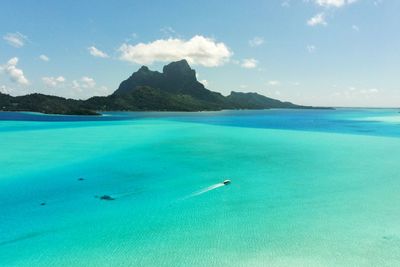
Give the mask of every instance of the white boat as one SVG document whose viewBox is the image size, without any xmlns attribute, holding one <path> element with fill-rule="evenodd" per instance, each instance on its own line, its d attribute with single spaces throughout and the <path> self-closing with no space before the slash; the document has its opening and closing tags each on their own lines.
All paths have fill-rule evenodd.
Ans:
<svg viewBox="0 0 400 267">
<path fill-rule="evenodd" d="M 228 180 L 224 180 L 223 183 L 225 185 L 227 185 L 231 183 L 231 180 L 227 179 Z"/>
</svg>

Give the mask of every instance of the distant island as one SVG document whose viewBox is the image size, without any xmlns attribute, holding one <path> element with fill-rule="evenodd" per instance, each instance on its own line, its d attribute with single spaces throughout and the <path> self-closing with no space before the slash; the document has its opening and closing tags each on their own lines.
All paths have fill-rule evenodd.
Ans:
<svg viewBox="0 0 400 267">
<path fill-rule="evenodd" d="M 207 89 L 197 80 L 195 71 L 191 68 L 186 60 L 180 60 L 169 64 L 163 67 L 163 72 L 151 71 L 148 67 L 143 66 L 120 84 L 118 89 L 112 94 L 108 96 L 101 96 L 92 97 L 86 100 L 78 100 L 35 93 L 22 96 L 13 96 L 0 93 L 0 111 L 21 111 L 38 112 L 48 114 L 79 115 L 97 115 L 103 111 L 216 111 L 226 109 L 259 109 L 282 108 L 309 109 L 316 107 L 298 105 L 288 102 L 284 102 L 255 93 L 244 93 L 232 91 L 230 95 L 226 97 L 219 93 Z"/>
</svg>

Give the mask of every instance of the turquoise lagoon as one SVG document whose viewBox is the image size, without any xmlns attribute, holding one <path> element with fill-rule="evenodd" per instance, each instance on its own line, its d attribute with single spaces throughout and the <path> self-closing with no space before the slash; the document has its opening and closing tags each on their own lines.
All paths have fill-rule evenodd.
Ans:
<svg viewBox="0 0 400 267">
<path fill-rule="evenodd" d="M 0 266 L 400 266 L 400 114 L 395 109 L 339 109 L 335 110 L 294 110 L 234 111 L 187 113 L 108 113 L 101 117 L 54 116 L 26 113 L 0 113 Z M 112 201 L 99 200 L 100 195 L 110 195 L 116 199 Z M 233 180 L 229 186 L 218 186 L 225 178 Z"/>
</svg>

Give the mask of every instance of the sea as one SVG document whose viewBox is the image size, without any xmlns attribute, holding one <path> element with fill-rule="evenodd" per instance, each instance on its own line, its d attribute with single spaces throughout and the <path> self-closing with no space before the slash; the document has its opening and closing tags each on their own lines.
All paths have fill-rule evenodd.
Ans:
<svg viewBox="0 0 400 267">
<path fill-rule="evenodd" d="M 338 108 L 334 110 L 305 110 L 287 109 L 182 113 L 178 112 L 110 112 L 97 116 L 66 116 L 19 112 L 0 112 L 0 266 L 236 266 L 400 266 L 400 109 L 362 109 Z"/>
</svg>

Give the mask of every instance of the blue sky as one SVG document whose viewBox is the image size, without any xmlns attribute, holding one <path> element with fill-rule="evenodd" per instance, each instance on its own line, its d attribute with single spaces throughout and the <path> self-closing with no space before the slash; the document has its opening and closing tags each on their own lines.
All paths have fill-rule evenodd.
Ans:
<svg viewBox="0 0 400 267">
<path fill-rule="evenodd" d="M 86 98 L 93 95 L 105 95 L 114 91 L 122 80 L 128 77 L 142 65 L 146 65 L 155 70 L 161 70 L 162 66 L 173 60 L 186 58 L 197 72 L 198 78 L 210 89 L 226 94 L 231 91 L 258 92 L 268 96 L 301 104 L 337 106 L 400 106 L 400 1 L 390 0 L 332 0 L 206 1 L 32 1 L 5 1 L 0 3 L 0 91 L 15 95 L 36 92 L 75 98 Z"/>
</svg>

